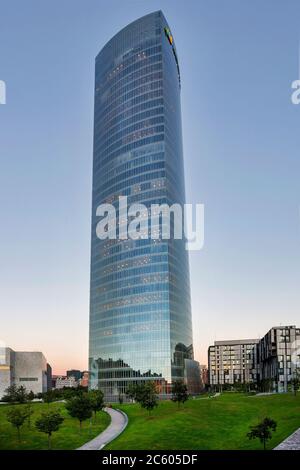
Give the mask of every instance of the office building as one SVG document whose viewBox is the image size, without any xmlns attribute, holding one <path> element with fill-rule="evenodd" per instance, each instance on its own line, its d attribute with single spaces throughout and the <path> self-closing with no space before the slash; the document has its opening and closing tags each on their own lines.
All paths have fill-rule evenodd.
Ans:
<svg viewBox="0 0 300 470">
<path fill-rule="evenodd" d="M 124 394 L 130 383 L 152 381 L 156 382 L 162 398 L 169 394 L 170 384 L 176 380 L 186 380 L 185 359 L 193 360 L 191 313 L 188 255 L 184 239 L 174 239 L 171 225 L 171 239 L 121 239 L 119 232 L 116 239 L 98 239 L 96 229 L 100 219 L 96 212 L 101 203 L 113 204 L 116 209 L 118 233 L 120 220 L 118 210 L 119 196 L 127 196 L 128 207 L 135 203 L 143 203 L 148 208 L 153 204 L 184 204 L 185 198 L 180 99 L 180 73 L 174 38 L 162 12 L 157 11 L 134 21 L 119 32 L 106 44 L 96 58 L 95 84 L 94 131 L 90 304 L 90 388 L 102 388 L 107 399 L 111 401 L 118 400 L 119 394 Z"/>
<path fill-rule="evenodd" d="M 0 400 L 4 394 L 5 396 L 5 390 L 12 385 L 20 386 L 24 386 L 28 392 L 32 391 L 35 394 L 42 393 L 47 391 L 50 380 L 51 369 L 44 356 L 41 352 L 31 352 L 15 351 L 7 347 L 0 347 Z"/>
</svg>

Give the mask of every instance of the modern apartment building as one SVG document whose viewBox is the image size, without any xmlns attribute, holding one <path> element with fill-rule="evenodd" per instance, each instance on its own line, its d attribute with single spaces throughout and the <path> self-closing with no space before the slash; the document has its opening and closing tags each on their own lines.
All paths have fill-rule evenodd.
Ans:
<svg viewBox="0 0 300 470">
<path fill-rule="evenodd" d="M 6 347 L 0 347 L 0 400 L 4 394 L 5 396 L 5 390 L 9 387 L 14 384 L 18 386 L 24 386 L 29 393 L 31 391 L 35 394 L 46 392 L 50 381 L 51 368 L 47 362 L 44 356 L 41 352 L 26 352 L 14 351 L 10 348 Z"/>
<path fill-rule="evenodd" d="M 123 220 L 118 211 L 119 196 L 126 196 L 128 205 L 142 203 L 148 208 L 153 204 L 184 204 L 185 198 L 180 99 L 180 73 L 174 37 L 162 12 L 157 11 L 134 21 L 119 32 L 106 44 L 96 58 L 95 83 L 93 178 L 92 212 L 89 361 L 90 365 L 90 388 L 102 388 L 108 400 L 118 400 L 119 394 L 124 394 L 131 382 L 156 381 L 161 395 L 168 395 L 172 381 L 186 378 L 185 359 L 193 360 L 192 334 L 188 256 L 184 239 L 153 239 L 149 237 L 137 239 L 120 239 L 120 230 Z M 114 205 L 117 216 L 117 239 L 98 239 L 96 229 L 100 219 L 96 209 L 103 203 Z"/>
<path fill-rule="evenodd" d="M 259 341 L 258 348 L 258 358 L 259 379 L 265 388 L 270 388 L 275 391 L 282 392 L 286 392 L 290 383 L 295 376 L 300 374 L 300 329 L 295 326 L 279 326 L 271 328 L 265 336 Z"/>
<path fill-rule="evenodd" d="M 256 345 L 258 344 L 258 340 L 252 339 L 247 339 L 243 340 L 215 341 L 214 345 L 209 347 L 208 357 L 209 377 L 210 386 L 239 383 L 253 383 L 257 381 L 257 354 Z"/>
<path fill-rule="evenodd" d="M 292 379 L 300 375 L 300 329 L 295 326 L 281 326 L 277 327 L 272 327 L 262 339 L 253 340 L 217 341 L 208 349 L 209 375 L 209 383 L 211 387 L 227 384 L 232 385 L 238 383 L 245 383 L 252 384 L 264 391 L 272 391 L 283 392 L 288 391 L 288 387 L 292 383 Z"/>
</svg>

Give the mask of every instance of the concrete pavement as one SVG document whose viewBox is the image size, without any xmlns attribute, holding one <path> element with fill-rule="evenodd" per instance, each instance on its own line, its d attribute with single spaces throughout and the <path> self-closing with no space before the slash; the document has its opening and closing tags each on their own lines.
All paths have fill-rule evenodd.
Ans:
<svg viewBox="0 0 300 470">
<path fill-rule="evenodd" d="M 276 447 L 272 450 L 300 450 L 300 428 L 297 430 L 287 438 L 283 441 Z"/>
</svg>

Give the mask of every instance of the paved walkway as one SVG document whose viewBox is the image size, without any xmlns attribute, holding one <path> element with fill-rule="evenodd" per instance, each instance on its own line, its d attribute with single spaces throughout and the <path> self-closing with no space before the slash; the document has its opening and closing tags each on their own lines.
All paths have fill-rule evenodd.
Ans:
<svg viewBox="0 0 300 470">
<path fill-rule="evenodd" d="M 128 424 L 128 420 L 127 415 L 119 410 L 117 410 L 110 408 L 105 408 L 103 410 L 109 414 L 111 418 L 111 422 L 109 426 L 100 434 L 95 438 L 85 444 L 76 450 L 100 450 L 106 445 L 113 440 L 120 434 L 121 434 Z"/>
<path fill-rule="evenodd" d="M 300 428 L 297 430 L 286 439 L 282 442 L 276 447 L 272 450 L 300 450 Z"/>
</svg>

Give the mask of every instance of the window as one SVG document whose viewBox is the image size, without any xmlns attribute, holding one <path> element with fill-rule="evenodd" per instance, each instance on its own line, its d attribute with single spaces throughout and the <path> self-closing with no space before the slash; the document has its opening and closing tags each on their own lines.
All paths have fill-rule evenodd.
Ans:
<svg viewBox="0 0 300 470">
<path fill-rule="evenodd" d="M 33 378 L 29 377 L 24 377 L 26 378 L 19 378 L 20 383 L 21 382 L 25 382 L 26 380 L 26 382 L 33 381 L 38 381 L 38 378 L 34 377 Z"/>
</svg>

